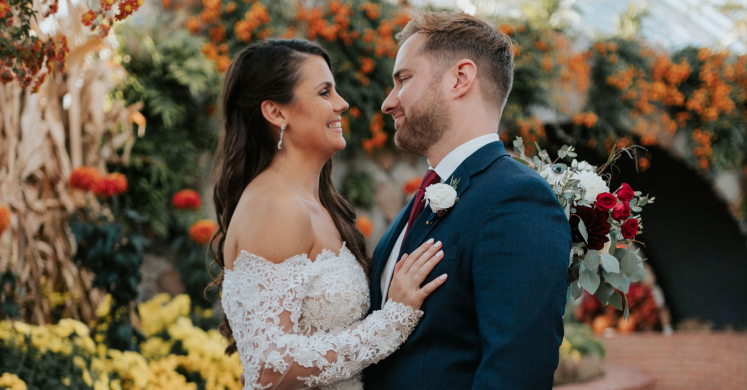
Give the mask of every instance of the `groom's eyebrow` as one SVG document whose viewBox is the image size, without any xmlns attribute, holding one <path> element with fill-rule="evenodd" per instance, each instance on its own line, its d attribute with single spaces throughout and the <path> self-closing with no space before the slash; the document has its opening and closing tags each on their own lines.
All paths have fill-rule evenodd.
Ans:
<svg viewBox="0 0 747 390">
<path fill-rule="evenodd" d="M 409 71 L 409 69 L 404 68 L 396 71 L 392 76 L 394 81 L 398 80 L 400 75 L 405 72 Z"/>
</svg>

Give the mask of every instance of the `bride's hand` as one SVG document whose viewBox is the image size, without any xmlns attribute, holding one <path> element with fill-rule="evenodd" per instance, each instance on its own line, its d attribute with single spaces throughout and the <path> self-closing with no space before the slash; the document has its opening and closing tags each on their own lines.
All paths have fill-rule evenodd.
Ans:
<svg viewBox="0 0 747 390">
<path fill-rule="evenodd" d="M 420 286 L 428 275 L 443 257 L 442 244 L 440 241 L 434 244 L 432 239 L 430 239 L 409 255 L 405 253 L 397 264 L 396 264 L 388 293 L 388 297 L 394 301 L 409 306 L 415 310 L 418 310 L 427 296 L 431 294 L 437 288 L 445 282 L 447 275 L 443 274 L 421 288 Z"/>
</svg>

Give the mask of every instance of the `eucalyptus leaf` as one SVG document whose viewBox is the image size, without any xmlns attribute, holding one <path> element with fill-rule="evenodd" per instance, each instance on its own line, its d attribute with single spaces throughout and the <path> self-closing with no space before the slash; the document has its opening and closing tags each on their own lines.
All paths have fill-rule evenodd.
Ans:
<svg viewBox="0 0 747 390">
<path fill-rule="evenodd" d="M 603 254 L 601 257 L 602 266 L 607 272 L 616 273 L 620 272 L 619 261 L 613 255 Z"/>
<path fill-rule="evenodd" d="M 625 249 L 619 249 L 615 252 L 615 256 L 620 262 L 620 266 L 623 272 L 628 276 L 632 275 L 632 274 L 636 269 L 638 265 L 638 259 L 636 255 Z"/>
<path fill-rule="evenodd" d="M 640 213 L 642 210 L 642 208 L 637 206 L 631 206 L 631 211 L 636 213 Z"/>
<path fill-rule="evenodd" d="M 533 156 L 533 161 L 535 165 L 536 169 L 538 169 L 542 166 L 542 162 L 537 156 Z"/>
<path fill-rule="evenodd" d="M 615 253 L 617 242 L 616 240 L 612 239 L 611 240 L 610 246 L 608 251 L 610 255 L 614 255 Z"/>
<path fill-rule="evenodd" d="M 569 202 L 566 206 L 564 211 L 565 211 L 566 218 L 569 220 L 570 218 L 570 204 Z"/>
<path fill-rule="evenodd" d="M 613 306 L 614 308 L 618 310 L 622 310 L 623 308 L 622 297 L 620 293 L 616 291 L 615 291 L 609 299 L 609 305 Z"/>
<path fill-rule="evenodd" d="M 592 270 L 596 272 L 599 266 L 601 258 L 600 256 L 595 254 L 587 253 L 583 260 L 584 264 L 587 268 Z"/>
<path fill-rule="evenodd" d="M 596 272 L 584 267 L 579 277 L 579 282 L 581 286 L 591 294 L 595 293 L 600 284 L 600 279 Z"/>
<path fill-rule="evenodd" d="M 584 241 L 588 243 L 588 233 L 585 226 L 584 222 L 579 217 L 578 229 L 584 240 Z"/>
<path fill-rule="evenodd" d="M 624 274 L 621 274 L 621 289 L 626 295 L 629 291 L 630 283 L 630 279 L 623 273 Z"/>
<path fill-rule="evenodd" d="M 646 197 L 641 197 L 638 202 L 638 206 L 643 206 L 649 203 L 649 199 Z"/>
<path fill-rule="evenodd" d="M 602 270 L 602 274 L 605 280 L 611 284 L 613 286 L 620 289 L 622 288 L 621 282 L 623 274 L 621 272 L 613 273 L 608 272 L 604 270 Z"/>
<path fill-rule="evenodd" d="M 530 164 L 519 157 L 514 156 L 513 158 L 517 161 L 527 166 L 530 166 Z"/>
<path fill-rule="evenodd" d="M 628 301 L 626 295 L 625 298 L 625 305 L 623 317 L 629 322 L 629 306 Z"/>
<path fill-rule="evenodd" d="M 647 274 L 647 273 L 642 263 L 639 263 L 638 267 L 636 269 L 632 274 L 630 277 L 630 281 L 633 282 L 638 282 L 644 279 Z"/>
<path fill-rule="evenodd" d="M 607 305 L 608 301 L 614 292 L 614 288 L 610 284 L 602 282 L 596 292 L 595 295 L 603 305 Z"/>
<path fill-rule="evenodd" d="M 571 293 L 573 298 L 576 299 L 580 298 L 582 294 L 582 290 L 579 283 L 575 282 L 571 284 Z"/>
</svg>

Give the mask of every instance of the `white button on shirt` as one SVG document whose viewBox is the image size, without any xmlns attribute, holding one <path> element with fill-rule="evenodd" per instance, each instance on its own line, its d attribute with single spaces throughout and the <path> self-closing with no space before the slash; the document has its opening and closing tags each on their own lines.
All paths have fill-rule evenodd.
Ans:
<svg viewBox="0 0 747 390">
<path fill-rule="evenodd" d="M 453 150 L 446 156 L 441 161 L 435 168 L 429 167 L 429 169 L 434 169 L 443 182 L 450 177 L 457 168 L 470 156 L 479 149 L 488 144 L 499 140 L 498 134 L 489 134 L 471 140 L 461 145 Z M 390 285 L 393 272 L 395 265 L 399 261 L 398 257 L 408 225 L 406 224 L 400 234 L 391 252 L 381 276 L 382 308 L 387 299 L 388 289 Z"/>
</svg>

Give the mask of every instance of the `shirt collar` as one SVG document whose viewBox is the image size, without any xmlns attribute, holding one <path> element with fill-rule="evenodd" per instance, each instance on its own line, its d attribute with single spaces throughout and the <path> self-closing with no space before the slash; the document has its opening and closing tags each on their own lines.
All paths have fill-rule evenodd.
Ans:
<svg viewBox="0 0 747 390">
<path fill-rule="evenodd" d="M 442 182 L 448 179 L 459 166 L 470 156 L 479 149 L 488 144 L 500 140 L 498 134 L 495 133 L 481 136 L 466 142 L 453 150 L 443 158 L 435 168 L 429 167 L 429 169 L 434 169 L 441 179 Z"/>
</svg>

